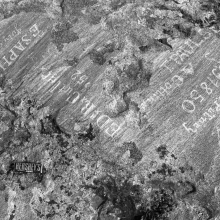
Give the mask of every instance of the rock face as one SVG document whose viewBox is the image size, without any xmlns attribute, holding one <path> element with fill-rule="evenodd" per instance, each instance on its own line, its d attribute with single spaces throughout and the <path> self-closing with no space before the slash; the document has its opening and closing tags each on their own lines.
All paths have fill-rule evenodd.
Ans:
<svg viewBox="0 0 220 220">
<path fill-rule="evenodd" d="M 207 29 L 196 28 L 196 34 L 191 38 L 172 42 L 172 48 L 163 52 L 153 51 L 146 53 L 141 49 L 137 53 L 137 57 L 131 59 L 126 57 L 114 59 L 121 52 L 115 42 L 115 38 L 111 33 L 104 29 L 99 21 L 90 23 L 79 16 L 76 20 L 70 22 L 65 20 L 53 20 L 51 14 L 44 11 L 32 12 L 21 12 L 7 17 L 0 22 L 0 96 L 4 97 L 5 84 L 10 82 L 11 88 L 7 90 L 7 99 L 13 102 L 7 105 L 13 107 L 8 109 L 0 104 L 0 147 L 2 176 L 6 172 L 9 161 L 14 157 L 22 159 L 26 156 L 31 148 L 28 144 L 34 144 L 36 140 L 40 142 L 37 135 L 34 141 L 30 143 L 31 135 L 29 131 L 37 128 L 46 135 L 53 133 L 62 149 L 57 150 L 62 157 L 58 163 L 49 162 L 53 156 L 48 153 L 47 145 L 40 149 L 46 152 L 42 155 L 33 153 L 31 158 L 41 158 L 52 171 L 43 181 L 42 186 L 34 185 L 36 176 L 24 177 L 17 188 L 19 192 L 27 186 L 31 188 L 28 194 L 22 193 L 32 208 L 26 215 L 21 214 L 22 219 L 59 219 L 56 209 L 62 212 L 57 201 L 62 199 L 48 196 L 54 189 L 65 192 L 71 200 L 81 192 L 72 195 L 67 185 L 58 189 L 56 185 L 56 177 L 59 182 L 59 162 L 71 169 L 67 164 L 73 159 L 63 156 L 68 149 L 68 137 L 76 131 L 86 153 L 86 144 L 91 141 L 95 147 L 97 137 L 101 148 L 97 150 L 107 157 L 116 157 L 120 164 L 138 165 L 140 170 L 144 170 L 152 161 L 158 159 L 158 153 L 156 149 L 162 149 L 160 160 L 165 159 L 169 152 L 181 162 L 186 159 L 193 167 L 204 175 L 211 187 L 218 179 L 218 163 L 220 140 L 220 127 L 219 123 L 220 107 L 220 46 L 219 31 L 212 29 Z M 96 197 L 100 196 L 95 209 L 104 210 L 108 214 L 108 207 L 119 203 L 122 211 L 121 216 L 127 219 L 135 219 L 136 213 L 141 218 L 144 212 L 138 212 L 130 196 L 123 192 L 117 196 L 118 190 L 122 190 L 119 185 L 115 188 L 114 196 L 109 192 L 111 187 L 106 181 L 105 189 L 109 197 L 105 197 L 101 184 L 96 189 Z M 18 207 L 15 203 L 16 192 L 7 188 L 14 187 L 8 180 L 6 189 L 4 183 L 0 183 L 1 197 L 2 208 L 1 216 L 13 218 L 12 213 L 19 209 L 24 211 L 26 202 L 22 201 Z M 192 185 L 181 186 L 158 183 L 164 187 L 165 191 L 158 190 L 158 196 L 150 195 L 149 198 L 168 198 L 172 204 L 176 204 L 175 199 L 192 193 Z M 23 112 L 19 99 L 24 90 L 35 98 L 39 104 L 35 109 L 33 103 L 27 103 L 27 113 L 21 113 L 19 117 L 24 118 L 28 125 L 17 131 L 18 113 Z M 213 209 L 211 200 L 204 202 L 200 212 L 217 215 Z M 169 173 L 171 177 L 176 172 L 164 165 L 157 173 Z M 50 204 L 51 212 L 47 216 L 38 210 L 43 210 L 44 203 Z M 68 212 L 63 219 L 69 219 L 76 207 L 65 205 Z M 172 188 L 183 190 L 172 198 L 166 193 Z M 68 5 L 68 1 L 63 1 L 62 8 L 64 14 L 73 9 Z M 16 144 L 25 148 L 24 155 L 18 149 L 13 157 L 13 150 Z M 46 111 L 38 114 L 33 111 L 46 108 L 50 109 L 51 115 L 56 115 L 56 120 Z M 75 13 L 83 13 L 81 6 L 77 2 L 73 4 L 77 9 Z M 122 204 L 124 200 L 119 201 L 125 194 L 127 207 Z M 201 189 L 199 197 L 198 201 L 204 201 Z M 9 199 L 5 202 L 5 196 L 7 189 L 9 194 Z M 150 213 L 149 219 L 154 219 L 154 214 Z M 11 139 L 15 139 L 15 144 L 11 146 Z M 109 216 L 101 219 L 117 219 Z M 58 172 L 57 176 L 53 177 L 53 172 Z M 8 207 L 8 214 L 5 207 L 7 201 Z M 77 179 L 79 174 L 75 174 L 73 178 Z M 152 171 L 151 176 L 155 175 L 156 171 Z M 152 64 L 150 71 L 147 65 Z M 92 0 L 90 6 L 96 3 Z M 36 194 L 31 198 L 30 193 Z M 183 213 L 187 217 L 187 210 Z M 37 199 L 47 198 L 43 201 Z M 35 118 L 40 118 L 36 123 Z M 214 192 L 208 192 L 209 196 Z M 103 213 L 99 216 L 108 215 Z"/>
</svg>

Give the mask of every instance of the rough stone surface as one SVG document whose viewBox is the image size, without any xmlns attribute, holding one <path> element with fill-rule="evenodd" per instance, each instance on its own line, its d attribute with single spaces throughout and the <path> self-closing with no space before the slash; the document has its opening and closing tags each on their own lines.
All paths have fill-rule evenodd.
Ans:
<svg viewBox="0 0 220 220">
<path fill-rule="evenodd" d="M 175 30 L 165 38 L 161 33 L 151 33 L 155 38 L 140 36 L 142 30 L 128 19 L 117 29 L 115 22 L 132 9 L 132 1 L 106 1 L 102 9 L 99 5 L 101 1 L 64 1 L 1 1 L 0 42 L 0 219 L 23 219 L 27 220 L 44 219 L 62 220 L 77 219 L 111 220 L 122 219 L 129 220 L 180 219 L 189 220 L 193 219 L 220 220 L 219 162 L 220 132 L 219 116 L 220 112 L 220 45 L 219 30 L 208 26 L 200 25 L 199 18 L 186 27 L 176 26 Z M 44 164 L 46 174 L 25 173 L 21 174 L 9 170 L 11 161 L 26 161 Z M 166 8 L 178 4 L 183 4 L 184 1 L 168 1 L 157 15 L 163 18 Z M 144 13 L 143 7 L 139 7 L 137 13 Z M 151 15 L 152 21 L 152 25 L 158 25 Z M 171 10 L 169 16 L 178 16 Z M 115 30 L 114 34 L 109 30 L 109 26 Z M 190 15 L 180 11 L 185 17 Z M 125 29 L 130 34 L 126 36 Z M 109 14 L 113 16 L 111 21 Z"/>
</svg>

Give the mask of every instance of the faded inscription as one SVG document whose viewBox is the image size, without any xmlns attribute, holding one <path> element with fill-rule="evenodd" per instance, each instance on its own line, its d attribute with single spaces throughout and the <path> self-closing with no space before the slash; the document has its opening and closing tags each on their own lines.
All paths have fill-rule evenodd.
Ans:
<svg viewBox="0 0 220 220">
<path fill-rule="evenodd" d="M 194 69 L 193 64 L 190 62 L 183 66 L 185 67 L 180 69 L 180 73 L 173 76 L 165 81 L 163 86 L 161 86 L 148 98 L 142 102 L 141 107 L 142 111 L 144 111 L 148 114 L 153 108 L 152 109 L 154 103 L 155 104 L 161 99 L 163 99 L 167 97 L 172 94 L 175 90 L 175 89 L 179 88 L 184 85 L 184 80 L 190 76 L 194 75 Z M 198 33 L 200 37 L 199 41 L 195 41 L 191 39 L 186 40 L 175 52 L 171 54 L 172 55 L 161 64 L 160 69 L 162 69 L 171 73 L 175 70 L 175 68 L 183 64 L 191 55 L 195 53 L 197 49 L 209 39 L 213 36 L 213 34 L 209 32 L 204 32 L 200 29 L 199 28 Z"/>
<path fill-rule="evenodd" d="M 7 36 L 3 36 L 0 42 L 0 48 L 1 50 L 4 46 L 5 48 L 5 45 L 11 42 L 11 41 L 22 33 L 21 28 L 18 28 L 18 25 L 16 24 L 15 23 L 14 28 Z"/>
<path fill-rule="evenodd" d="M 12 47 L 0 60 L 0 68 L 3 72 L 4 71 L 10 66 L 18 59 L 21 54 L 33 40 L 37 37 L 41 37 L 46 33 L 39 30 L 39 29 L 37 24 L 34 24 L 34 25 L 30 27 L 27 33 L 23 35 L 19 41 L 14 45 Z"/>
</svg>

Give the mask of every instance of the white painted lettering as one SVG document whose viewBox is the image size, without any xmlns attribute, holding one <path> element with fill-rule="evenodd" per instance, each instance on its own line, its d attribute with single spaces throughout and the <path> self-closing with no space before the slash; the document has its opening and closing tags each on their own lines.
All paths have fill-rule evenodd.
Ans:
<svg viewBox="0 0 220 220">
<path fill-rule="evenodd" d="M 173 66 L 170 66 L 170 68 L 167 64 L 168 60 L 166 60 L 162 63 L 161 67 L 165 67 L 166 68 L 171 72 L 174 70 Z"/>
<path fill-rule="evenodd" d="M 71 96 L 66 99 L 66 101 L 71 102 L 69 103 L 74 104 L 79 100 L 80 96 L 80 93 L 78 92 L 74 92 Z M 70 97 L 72 100 L 73 101 L 69 101 Z M 76 97 L 73 95 L 77 94 L 77 96 Z M 74 99 L 73 100 L 73 98 L 74 98 Z"/>
<path fill-rule="evenodd" d="M 50 72 L 46 75 L 42 74 L 41 77 L 43 80 L 44 80 L 49 77 L 52 76 L 52 71 L 48 71 Z"/>
<path fill-rule="evenodd" d="M 14 48 L 19 49 L 17 50 L 24 51 L 25 49 L 25 48 L 21 43 L 19 40 L 15 46 L 14 44 Z"/>
<path fill-rule="evenodd" d="M 220 61 L 219 61 L 212 57 L 207 57 L 209 56 L 211 52 L 206 52 L 205 55 L 204 55 L 207 60 L 212 61 L 213 61 L 220 64 Z"/>
<path fill-rule="evenodd" d="M 190 54 L 194 53 L 197 47 L 197 45 L 190 39 L 189 39 L 185 42 L 185 46 L 186 45 L 190 48 L 191 52 Z"/>
<path fill-rule="evenodd" d="M 58 75 L 52 75 L 48 80 L 48 82 L 55 83 L 59 77 Z"/>
<path fill-rule="evenodd" d="M 95 112 L 94 110 L 90 116 L 91 120 L 94 120 L 97 116 L 100 112 L 101 114 L 101 111 L 99 110 L 95 110 Z"/>
<path fill-rule="evenodd" d="M 56 82 L 55 86 L 54 84 L 52 87 L 52 88 L 48 91 L 52 93 L 61 83 L 60 79 L 57 84 Z"/>
<path fill-rule="evenodd" d="M 172 77 L 172 81 L 176 84 L 178 85 L 176 86 L 181 86 L 183 83 L 183 78 L 177 75 L 175 75 Z"/>
<path fill-rule="evenodd" d="M 208 95 L 212 94 L 212 89 L 208 87 L 207 83 L 206 82 L 202 82 L 200 85 L 200 87 L 204 90 L 205 90 Z"/>
<path fill-rule="evenodd" d="M 198 129 L 200 126 L 197 122 L 192 125 Z"/>
<path fill-rule="evenodd" d="M 208 117 L 209 120 L 212 120 L 215 116 L 216 115 L 211 115 L 207 112 L 203 113 L 203 115 Z"/>
<path fill-rule="evenodd" d="M 82 72 L 78 70 L 75 70 L 77 71 L 73 73 L 71 77 L 72 80 L 74 81 L 78 76 L 82 74 Z"/>
<path fill-rule="evenodd" d="M 44 32 L 43 33 L 42 32 L 40 36 L 40 30 L 38 28 L 37 24 L 35 24 L 28 30 L 31 32 L 32 32 L 34 37 L 37 37 L 39 35 L 41 38 L 43 36 Z"/>
<path fill-rule="evenodd" d="M 155 100 L 157 100 L 161 97 L 159 96 L 164 96 L 164 94 L 159 90 L 158 90 L 151 96 L 155 97 Z"/>
<path fill-rule="evenodd" d="M 17 31 L 17 35 L 21 34 L 21 27 L 19 30 L 16 23 L 14 26 L 16 31 Z"/>
<path fill-rule="evenodd" d="M 199 42 L 191 41 L 198 47 L 199 47 L 206 41 L 201 39 L 201 41 Z"/>
<path fill-rule="evenodd" d="M 194 70 L 191 62 L 188 64 L 183 68 L 180 70 L 183 71 L 186 75 L 190 75 L 194 74 Z"/>
<path fill-rule="evenodd" d="M 83 76 L 82 75 L 76 83 L 77 84 L 81 84 L 88 79 L 88 76 L 84 75 Z"/>
<path fill-rule="evenodd" d="M 66 89 L 65 94 L 69 95 L 73 90 L 74 89 L 69 86 L 67 90 Z"/>
<path fill-rule="evenodd" d="M 9 52 L 11 53 L 10 57 L 10 61 L 11 59 L 12 61 L 16 60 L 18 56 L 13 50 L 12 48 Z"/>
<path fill-rule="evenodd" d="M 203 124 L 203 123 L 207 121 L 207 118 L 200 117 L 202 118 L 199 119 L 199 123 Z"/>
<path fill-rule="evenodd" d="M 214 72 L 216 71 L 218 67 L 216 65 L 215 67 L 212 71 L 213 75 L 218 79 L 220 79 L 220 72 L 218 73 Z"/>
<path fill-rule="evenodd" d="M 161 86 L 160 89 L 161 90 L 158 90 L 161 95 L 162 93 L 162 97 L 163 96 L 167 94 L 168 95 L 169 94 L 166 89 Z"/>
<path fill-rule="evenodd" d="M 90 86 L 91 82 L 87 82 L 89 83 L 86 83 L 84 87 L 87 88 Z"/>
<path fill-rule="evenodd" d="M 206 78 L 214 85 L 214 86 L 218 88 L 219 86 L 218 81 L 214 82 L 214 80 L 213 80 L 209 77 Z"/>
<path fill-rule="evenodd" d="M 182 46 L 178 49 L 177 54 L 180 58 L 182 63 L 185 59 L 186 58 L 187 58 L 191 55 L 187 53 L 186 52 L 183 48 Z"/>
<path fill-rule="evenodd" d="M 8 60 L 7 59 L 4 55 L 3 58 L 4 62 L 5 61 L 2 65 L 0 62 L 0 67 L 4 70 L 5 70 L 7 69 L 3 66 L 6 64 L 9 66 L 13 63 Z"/>
<path fill-rule="evenodd" d="M 204 30 L 200 29 L 199 28 L 198 33 L 204 37 L 204 40 L 206 40 L 212 37 L 212 33 L 210 32 L 204 32 Z"/>
<path fill-rule="evenodd" d="M 60 75 L 61 75 L 67 70 L 71 67 L 69 66 L 62 66 L 64 67 L 60 67 L 53 71 L 49 71 L 49 72 L 46 76 L 43 74 L 42 73 L 41 78 L 44 80 L 50 81 L 52 80 L 48 79 L 49 77 L 54 78 L 54 76 L 59 74 Z"/>
<path fill-rule="evenodd" d="M 214 114 L 215 113 L 213 108 L 210 107 L 208 110 L 208 112 Z"/>
<path fill-rule="evenodd" d="M 59 89 L 58 93 L 66 93 L 68 94 L 72 91 L 70 85 L 64 85 L 63 87 Z M 67 93 L 67 92 L 68 92 L 69 93 Z"/>
<path fill-rule="evenodd" d="M 170 57 L 170 59 L 174 61 L 178 64 L 181 65 L 181 60 L 179 56 L 178 57 L 178 53 L 176 54 L 172 54 Z"/>
<path fill-rule="evenodd" d="M 148 102 L 152 103 L 158 100 L 160 98 L 155 94 L 152 95 L 145 101 Z"/>
<path fill-rule="evenodd" d="M 190 94 L 190 97 L 195 100 L 196 100 L 200 99 L 200 103 L 204 101 L 204 97 L 200 95 L 198 95 L 198 91 L 196 90 L 192 90 Z"/>
<path fill-rule="evenodd" d="M 182 124 L 185 129 L 188 133 L 193 132 L 191 133 L 196 133 L 197 131 L 197 129 L 194 129 L 187 127 L 185 122 Z"/>
<path fill-rule="evenodd" d="M 217 112 L 220 111 L 220 104 L 216 101 L 218 100 L 214 101 L 214 104 L 216 104 L 216 110 Z"/>
<path fill-rule="evenodd" d="M 37 91 L 38 91 L 44 86 L 48 84 L 49 82 L 54 83 L 56 82 L 59 77 L 59 75 L 51 75 L 50 73 L 50 78 L 48 75 L 48 77 L 44 79 L 43 83 L 41 83 Z"/>
<path fill-rule="evenodd" d="M 12 38 L 16 36 L 17 32 L 16 34 L 16 31 L 12 31 Z"/>
<path fill-rule="evenodd" d="M 87 115 L 96 107 L 93 103 L 91 104 L 90 100 L 89 100 L 84 97 L 81 101 L 83 102 L 84 100 L 86 103 L 86 105 L 81 109 L 81 113 L 83 113 L 85 117 Z"/>
<path fill-rule="evenodd" d="M 193 101 L 189 100 L 184 100 L 182 104 L 182 106 L 183 110 L 189 113 L 193 113 L 195 110 L 195 106 Z M 190 106 L 192 107 L 189 107 Z"/>
<path fill-rule="evenodd" d="M 172 85 L 168 82 L 166 82 L 165 85 L 166 89 L 168 90 L 172 89 Z"/>
<path fill-rule="evenodd" d="M 111 122 L 112 122 L 112 120 L 109 116 L 105 115 L 101 115 L 97 120 L 97 123 L 98 127 L 102 129 L 104 127 Z"/>
<path fill-rule="evenodd" d="M 109 126 L 111 127 L 108 127 L 105 131 L 108 135 L 112 137 L 116 134 L 119 135 L 122 131 L 122 129 L 123 125 L 127 122 L 123 121 L 123 123 L 119 125 L 114 122 Z"/>
<path fill-rule="evenodd" d="M 9 66 L 13 63 L 9 61 L 8 61 L 6 57 L 4 56 L 3 58 L 8 65 Z"/>
<path fill-rule="evenodd" d="M 25 35 L 23 35 L 21 39 L 22 39 L 22 42 L 25 42 L 26 45 L 29 45 L 31 41 L 31 39 L 27 38 L 26 39 L 27 35 L 26 33 Z"/>
</svg>

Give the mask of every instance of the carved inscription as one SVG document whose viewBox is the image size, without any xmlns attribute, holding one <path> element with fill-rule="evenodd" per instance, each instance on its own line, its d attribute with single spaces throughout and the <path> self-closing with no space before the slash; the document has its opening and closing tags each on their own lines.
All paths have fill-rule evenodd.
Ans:
<svg viewBox="0 0 220 220">
<path fill-rule="evenodd" d="M 80 111 L 83 115 L 82 119 L 89 119 L 92 123 L 92 121 L 103 131 L 109 136 L 113 138 L 121 134 L 125 127 L 126 122 L 124 121 L 120 124 L 117 123 L 107 115 L 103 114 L 104 113 L 100 110 L 96 108 L 98 107 L 90 100 L 85 97 L 79 101 L 84 104 L 85 104 L 81 109 Z M 74 104 L 79 98 L 80 97 L 80 93 L 73 92 L 77 95 L 75 97 L 71 102 L 69 98 L 68 100 L 70 104 Z M 66 118 L 62 123 L 62 124 L 68 120 L 69 123 L 73 118 Z"/>
<path fill-rule="evenodd" d="M 194 41 L 190 39 L 186 40 L 183 45 L 178 48 L 176 52 L 172 54 L 169 58 L 162 63 L 161 68 L 165 68 L 170 72 L 172 73 L 175 68 L 176 67 L 180 65 L 196 51 L 204 42 L 212 37 L 212 33 L 208 32 L 203 32 L 200 28 L 198 31 L 198 34 L 200 34 L 201 38 L 199 42 Z"/>
<path fill-rule="evenodd" d="M 0 42 L 0 49 L 2 49 L 6 44 L 11 42 L 13 39 L 21 34 L 21 29 L 19 28 L 18 27 L 16 23 L 14 26 L 14 28 L 7 36 L 3 36 L 2 40 Z"/>
<path fill-rule="evenodd" d="M 208 122 L 215 118 L 216 118 L 220 111 L 220 97 L 219 97 L 212 103 L 212 107 L 209 107 L 202 115 L 194 124 L 193 122 L 193 127 L 188 126 L 186 122 L 185 122 L 182 124 L 185 129 L 188 133 L 196 133 L 207 125 Z"/>
<path fill-rule="evenodd" d="M 81 101 L 84 102 L 86 102 L 86 105 L 81 109 L 81 113 L 83 113 L 83 116 L 84 118 L 89 117 L 91 121 L 95 120 L 98 127 L 103 130 L 108 135 L 112 137 L 119 135 L 123 130 L 124 129 L 122 129 L 126 122 L 124 121 L 119 125 L 115 122 L 107 115 L 103 114 L 103 112 L 99 110 L 92 111 L 97 107 L 92 103 L 92 102 L 84 97 Z"/>
<path fill-rule="evenodd" d="M 40 84 L 37 91 L 38 91 L 44 87 L 48 86 L 49 84 L 53 85 L 42 95 L 41 100 L 46 96 L 48 100 L 56 91 L 58 95 L 65 95 L 69 96 L 64 100 L 70 104 L 70 108 L 74 106 L 79 100 L 81 104 L 85 104 L 80 111 L 83 115 L 83 117 L 95 122 L 99 128 L 105 132 L 109 136 L 113 138 L 120 134 L 123 130 L 122 127 L 124 126 L 125 122 L 124 122 L 119 125 L 115 122 L 108 116 L 104 114 L 101 110 L 97 110 L 97 106 L 85 97 L 82 96 L 83 93 L 82 90 L 89 87 L 92 83 L 88 82 L 89 77 L 80 70 L 74 70 L 71 76 L 71 79 L 68 84 L 62 83 L 60 79 L 65 72 L 71 68 L 70 66 L 63 66 L 48 72 L 46 68 L 43 74 L 41 74 L 41 78 L 42 82 Z M 67 118 L 60 124 L 62 124 L 68 120 L 68 122 L 71 122 L 73 118 Z M 80 86 L 81 91 L 72 91 L 75 89 Z"/>
<path fill-rule="evenodd" d="M 0 68 L 3 72 L 4 71 L 16 61 L 21 54 L 33 40 L 37 37 L 41 37 L 46 33 L 39 30 L 39 29 L 37 24 L 33 24 L 29 29 L 27 33 L 23 35 L 19 41 L 5 54 L 4 55 L 0 60 Z"/>
<path fill-rule="evenodd" d="M 161 99 L 165 98 L 175 91 L 176 88 L 180 88 L 183 84 L 185 79 L 194 74 L 194 70 L 193 66 L 191 62 L 189 62 L 181 68 L 180 73 L 175 75 L 168 79 L 164 82 L 164 85 L 160 86 L 158 90 L 157 90 L 148 98 L 141 104 L 142 111 L 146 111 L 147 115 L 152 109 L 152 105 L 159 101 Z M 208 32 L 204 32 L 200 29 L 199 28 L 198 33 L 200 36 L 200 41 L 194 41 L 190 39 L 186 40 L 183 45 L 178 48 L 169 58 L 164 61 L 160 67 L 162 69 L 164 69 L 171 73 L 173 73 L 174 69 L 179 66 L 181 65 L 206 41 L 212 37 L 212 33 Z"/>
<path fill-rule="evenodd" d="M 213 69 L 212 67 L 211 73 L 208 73 L 208 76 L 205 81 L 201 82 L 197 87 L 200 89 L 193 89 L 190 93 L 190 95 L 188 99 L 183 100 L 182 105 L 182 109 L 186 112 L 190 114 L 194 113 L 201 103 L 202 103 L 210 99 L 214 92 L 215 91 L 219 88 L 220 72 L 220 61 L 219 61 L 214 58 L 209 57 L 210 53 L 206 53 L 204 57 L 208 60 L 213 62 L 214 60 L 215 64 Z M 187 132 L 192 133 L 197 133 L 199 129 L 207 125 L 207 123 L 217 116 L 220 110 L 220 97 L 216 99 L 215 99 L 211 106 L 209 107 L 195 123 L 193 123 L 193 127 L 189 127 L 185 121 L 183 124 L 183 126 Z"/>
</svg>

